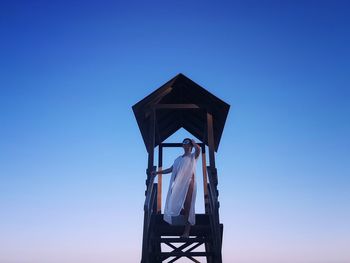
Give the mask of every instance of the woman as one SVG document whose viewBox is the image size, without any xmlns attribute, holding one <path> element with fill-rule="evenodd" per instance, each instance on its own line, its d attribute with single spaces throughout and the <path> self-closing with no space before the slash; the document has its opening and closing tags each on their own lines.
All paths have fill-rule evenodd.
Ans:
<svg viewBox="0 0 350 263">
<path fill-rule="evenodd" d="M 174 164 L 169 168 L 162 171 L 153 172 L 153 175 L 172 173 L 164 211 L 164 220 L 170 224 L 174 224 L 176 218 L 183 214 L 185 221 L 185 230 L 181 237 L 185 238 L 189 238 L 190 227 L 195 224 L 195 209 L 196 187 L 195 174 L 196 162 L 200 154 L 200 147 L 193 139 L 185 138 L 182 143 L 182 146 L 184 150 L 184 154 L 175 159 Z M 194 146 L 195 152 L 191 153 Z"/>
</svg>

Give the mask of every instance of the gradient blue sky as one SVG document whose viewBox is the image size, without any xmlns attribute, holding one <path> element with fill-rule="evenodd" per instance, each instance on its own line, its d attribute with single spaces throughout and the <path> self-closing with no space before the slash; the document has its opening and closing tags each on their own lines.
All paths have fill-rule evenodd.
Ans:
<svg viewBox="0 0 350 263">
<path fill-rule="evenodd" d="M 146 151 L 131 109 L 134 104 L 179 72 L 183 73 L 232 106 L 217 156 L 222 221 L 224 225 L 223 262 L 250 263 L 350 263 L 350 138 L 350 4 L 346 1 L 127 1 L 0 1 L 0 263 L 86 263 L 139 262 L 141 250 Z M 172 157 L 182 152 L 174 151 L 166 157 L 165 167 L 172 164 Z M 181 131 L 168 141 L 175 141 L 188 134 Z M 200 194 L 196 200 L 200 212 L 203 198 Z"/>
</svg>

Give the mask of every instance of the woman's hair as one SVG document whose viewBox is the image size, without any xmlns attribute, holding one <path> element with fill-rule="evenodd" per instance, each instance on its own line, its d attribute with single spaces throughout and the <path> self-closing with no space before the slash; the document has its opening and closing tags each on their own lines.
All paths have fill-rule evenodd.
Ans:
<svg viewBox="0 0 350 263">
<path fill-rule="evenodd" d="M 185 138 L 182 143 L 184 144 L 184 142 L 189 141 L 189 143 L 193 148 L 192 141 L 190 138 Z"/>
</svg>

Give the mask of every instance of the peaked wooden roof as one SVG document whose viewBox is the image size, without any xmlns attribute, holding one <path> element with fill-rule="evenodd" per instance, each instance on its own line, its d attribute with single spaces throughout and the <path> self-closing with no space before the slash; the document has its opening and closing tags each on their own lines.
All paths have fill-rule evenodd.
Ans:
<svg viewBox="0 0 350 263">
<path fill-rule="evenodd" d="M 207 111 L 213 115 L 214 139 L 215 151 L 217 151 L 229 109 L 230 105 L 221 100 L 193 81 L 180 73 L 140 101 L 132 107 L 134 113 L 146 147 L 149 150 L 149 135 L 151 119 L 151 111 L 153 107 L 161 106 L 159 104 L 191 104 L 199 108 L 178 109 L 160 108 L 156 112 L 155 147 L 157 146 L 181 128 L 185 129 L 199 140 L 208 145 L 206 125 L 207 120 L 206 115 Z"/>
</svg>

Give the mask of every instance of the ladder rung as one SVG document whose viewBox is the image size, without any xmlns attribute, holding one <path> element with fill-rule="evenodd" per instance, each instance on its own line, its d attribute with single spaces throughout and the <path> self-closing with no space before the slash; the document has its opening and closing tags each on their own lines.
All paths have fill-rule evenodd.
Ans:
<svg viewBox="0 0 350 263">
<path fill-rule="evenodd" d="M 165 233 L 168 233 L 172 235 L 180 235 L 183 233 L 184 229 L 184 227 L 182 226 L 172 226 L 169 225 L 165 226 L 157 226 L 155 230 L 156 232 L 161 234 L 164 235 L 168 235 Z M 210 226 L 208 225 L 203 226 L 202 224 L 201 226 L 195 225 L 197 226 L 192 226 L 190 230 L 190 235 L 195 235 L 195 236 L 208 234 L 210 231 Z"/>
<path fill-rule="evenodd" d="M 187 243 L 204 242 L 208 242 L 209 240 L 208 238 L 196 237 L 194 238 L 155 238 L 155 240 L 162 242 L 179 243 Z"/>
<path fill-rule="evenodd" d="M 206 256 L 210 256 L 214 254 L 211 252 L 161 252 L 160 255 L 162 256 L 166 256 L 168 257 L 173 256 L 184 257 L 188 256 L 195 257 Z"/>
</svg>

